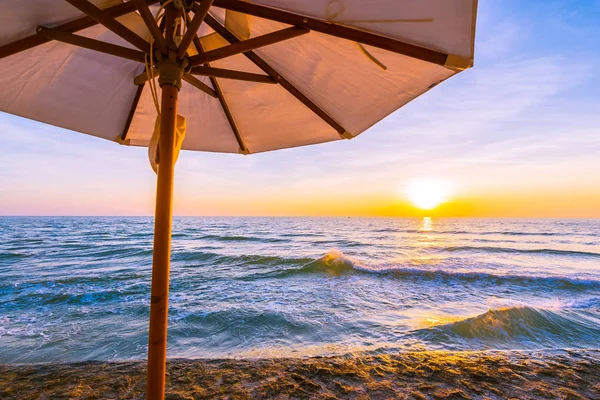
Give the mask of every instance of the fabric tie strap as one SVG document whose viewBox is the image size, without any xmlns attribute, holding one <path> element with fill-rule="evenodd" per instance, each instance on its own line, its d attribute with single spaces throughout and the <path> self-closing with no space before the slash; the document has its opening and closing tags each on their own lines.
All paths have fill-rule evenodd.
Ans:
<svg viewBox="0 0 600 400">
<path fill-rule="evenodd" d="M 150 163 L 155 173 L 158 173 L 158 170 L 160 158 L 159 150 L 160 130 L 160 114 L 156 119 L 154 129 L 148 148 L 148 154 Z M 180 115 L 177 115 L 175 138 L 174 161 L 177 161 L 186 132 L 186 119 Z"/>
</svg>

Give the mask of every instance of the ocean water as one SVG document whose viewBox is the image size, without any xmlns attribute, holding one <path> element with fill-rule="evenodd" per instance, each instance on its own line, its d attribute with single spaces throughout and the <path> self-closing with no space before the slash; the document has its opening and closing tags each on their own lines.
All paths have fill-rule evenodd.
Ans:
<svg viewBox="0 0 600 400">
<path fill-rule="evenodd" d="M 169 323 L 168 356 L 173 358 L 290 357 L 430 349 L 464 350 L 573 349 L 600 349 L 600 220 L 384 219 L 328 218 L 188 218 L 174 220 Z M 0 219 L 0 363 L 143 359 L 146 355 L 153 225 L 152 218 L 124 218 L 4 217 Z"/>
</svg>

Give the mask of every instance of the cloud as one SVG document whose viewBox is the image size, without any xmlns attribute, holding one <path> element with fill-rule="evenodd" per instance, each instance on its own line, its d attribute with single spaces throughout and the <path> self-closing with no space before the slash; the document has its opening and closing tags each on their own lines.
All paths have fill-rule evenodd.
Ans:
<svg viewBox="0 0 600 400">
<path fill-rule="evenodd" d="M 494 29 L 479 34 L 480 40 L 477 41 L 476 52 L 478 60 L 482 59 L 486 61 L 504 58 L 515 54 L 515 48 L 520 40 L 525 34 L 524 27 L 512 20 L 504 20 L 494 25 Z M 482 21 L 479 21 L 479 25 L 482 25 Z"/>
</svg>

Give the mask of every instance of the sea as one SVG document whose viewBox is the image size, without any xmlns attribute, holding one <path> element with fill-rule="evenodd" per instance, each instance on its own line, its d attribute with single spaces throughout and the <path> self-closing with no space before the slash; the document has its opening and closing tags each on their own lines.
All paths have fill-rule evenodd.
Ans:
<svg viewBox="0 0 600 400">
<path fill-rule="evenodd" d="M 169 310 L 168 357 L 194 359 L 297 357 L 386 353 L 427 350 L 515 350 L 600 349 L 600 220 L 383 218 L 304 218 L 178 217 L 174 219 Z M 52 362 L 137 360 L 146 358 L 152 257 L 153 219 L 146 217 L 0 217 L 0 364 Z"/>
</svg>

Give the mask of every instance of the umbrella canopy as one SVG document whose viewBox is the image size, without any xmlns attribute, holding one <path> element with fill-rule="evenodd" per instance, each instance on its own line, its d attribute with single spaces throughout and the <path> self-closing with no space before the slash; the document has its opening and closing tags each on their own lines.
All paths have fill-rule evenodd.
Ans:
<svg viewBox="0 0 600 400">
<path fill-rule="evenodd" d="M 173 181 L 174 166 L 179 146 L 191 150 L 246 154 L 352 138 L 442 81 L 473 65 L 476 0 L 262 0 L 249 2 L 237 0 L 135 0 L 128 2 L 114 0 L 0 0 L 0 110 L 27 118 L 125 144 L 152 147 L 152 162 L 158 161 L 158 169 L 149 338 L 147 398 L 164 398 Z M 161 88 L 160 101 L 156 91 L 155 76 Z"/>
<path fill-rule="evenodd" d="M 476 0 L 343 0 L 266 0 L 250 3 L 233 0 L 216 0 L 197 35 L 207 57 L 197 56 L 190 82 L 184 82 L 179 97 L 179 113 L 187 119 L 187 132 L 182 149 L 235 153 L 253 153 L 355 137 L 381 119 L 445 79 L 472 65 Z M 144 63 L 138 48 L 102 25 L 74 24 L 83 14 L 76 6 L 82 1 L 42 0 L 5 0 L 0 2 L 0 87 L 0 110 L 13 114 L 130 145 L 147 146 L 152 134 L 156 112 L 148 84 L 134 85 L 133 79 L 144 71 Z M 135 5 L 115 0 L 93 2 L 121 24 L 146 41 L 151 35 L 140 14 L 133 12 Z M 132 49 L 132 60 L 72 45 L 77 35 Z M 249 40 L 252 53 L 241 54 L 242 47 L 231 49 L 231 44 Z M 18 44 L 33 35 L 41 38 L 20 48 Z M 36 36 L 37 26 L 55 28 Z M 209 66 L 220 70 L 208 71 L 203 60 L 210 60 Z M 198 51 L 192 43 L 189 53 L 197 55 Z M 204 91 L 193 86 L 202 83 Z M 20 52 L 9 57 L 11 50 Z"/>
</svg>

